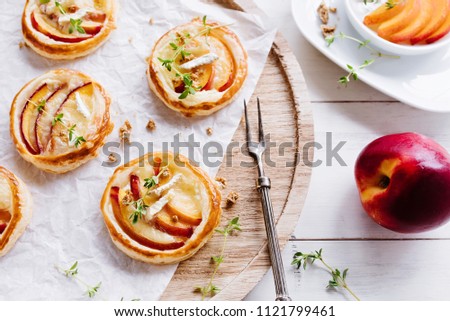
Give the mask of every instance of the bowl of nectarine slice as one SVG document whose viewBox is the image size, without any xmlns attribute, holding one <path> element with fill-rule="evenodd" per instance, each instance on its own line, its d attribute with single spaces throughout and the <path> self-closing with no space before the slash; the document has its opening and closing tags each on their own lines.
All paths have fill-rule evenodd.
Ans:
<svg viewBox="0 0 450 321">
<path fill-rule="evenodd" d="M 416 55 L 429 53 L 450 45 L 450 0 L 393 0 L 383 1 L 345 0 L 347 15 L 352 25 L 363 37 L 382 49 L 400 55 Z"/>
</svg>

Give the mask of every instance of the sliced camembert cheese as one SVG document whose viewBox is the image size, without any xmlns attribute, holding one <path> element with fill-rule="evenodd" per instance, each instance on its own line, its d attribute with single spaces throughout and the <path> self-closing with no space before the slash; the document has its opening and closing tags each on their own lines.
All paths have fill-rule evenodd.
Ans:
<svg viewBox="0 0 450 321">
<path fill-rule="evenodd" d="M 144 218 L 147 222 L 151 220 L 154 216 L 155 215 L 160 212 L 169 201 L 175 196 L 175 192 L 171 189 L 167 194 L 162 197 L 152 205 L 151 206 L 147 208 L 147 212 L 144 216 Z"/>
<path fill-rule="evenodd" d="M 91 115 L 88 108 L 84 102 L 83 101 L 79 93 L 77 91 L 75 94 L 77 109 L 85 118 L 89 118 Z"/>
<path fill-rule="evenodd" d="M 149 194 L 155 194 L 158 196 L 162 194 L 163 192 L 168 190 L 172 188 L 175 184 L 181 180 L 182 176 L 182 174 L 181 174 L 177 173 L 179 174 L 174 175 L 168 183 L 161 186 L 155 189 L 150 191 Z"/>
<path fill-rule="evenodd" d="M 181 65 L 179 66 L 184 69 L 189 70 L 196 68 L 200 66 L 207 65 L 212 63 L 218 59 L 220 59 L 218 55 L 214 53 L 209 53 L 192 60 Z"/>
</svg>

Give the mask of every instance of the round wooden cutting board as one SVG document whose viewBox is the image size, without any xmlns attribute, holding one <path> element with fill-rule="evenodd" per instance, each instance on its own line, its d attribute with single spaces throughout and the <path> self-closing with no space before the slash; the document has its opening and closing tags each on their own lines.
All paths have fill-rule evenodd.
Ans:
<svg viewBox="0 0 450 321">
<path fill-rule="evenodd" d="M 276 146 L 270 149 L 270 157 L 266 158 L 265 167 L 266 173 L 272 180 L 271 196 L 276 217 L 279 240 L 281 248 L 285 246 L 298 221 L 308 189 L 312 167 L 307 166 L 313 157 L 313 148 L 306 149 L 305 144 L 314 140 L 313 121 L 305 81 L 300 67 L 284 38 L 279 33 L 276 38 L 254 95 L 248 104 L 252 124 L 257 125 L 256 97 L 260 98 L 265 132 Z M 227 186 L 223 191 L 223 212 L 221 227 L 225 226 L 230 219 L 239 215 L 242 231 L 228 238 L 223 261 L 213 283 L 220 288 L 220 292 L 214 296 L 211 300 L 242 300 L 261 279 L 270 267 L 263 216 L 259 196 L 255 184 L 257 171 L 251 158 L 243 154 L 241 147 L 245 145 L 245 128 L 242 121 L 231 143 L 235 147 L 228 153 L 217 176 L 226 178 Z M 192 258 L 181 263 L 161 299 L 166 300 L 201 300 L 201 295 L 193 291 L 196 286 L 203 286 L 207 284 L 214 267 L 210 257 L 218 255 L 223 244 L 223 236 L 217 232 L 210 241 Z M 207 1 L 237 10 L 243 10 L 254 13 L 255 5 L 249 0 L 239 1 Z M 239 193 L 239 199 L 231 208 L 226 205 L 226 197 L 231 190 Z M 286 267 L 291 262 L 284 262 Z"/>
</svg>

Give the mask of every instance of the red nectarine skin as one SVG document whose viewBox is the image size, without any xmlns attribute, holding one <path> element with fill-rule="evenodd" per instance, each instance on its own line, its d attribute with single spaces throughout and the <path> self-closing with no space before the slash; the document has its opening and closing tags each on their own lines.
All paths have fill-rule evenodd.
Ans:
<svg viewBox="0 0 450 321">
<path fill-rule="evenodd" d="M 432 0 L 433 9 L 432 18 L 429 22 L 427 26 L 423 29 L 411 39 L 411 44 L 416 44 L 422 42 L 438 30 L 438 29 L 444 22 L 446 18 L 450 13 L 450 0 Z"/>
<path fill-rule="evenodd" d="M 450 32 L 450 13 L 446 18 L 442 25 L 431 35 L 426 39 L 426 43 L 430 44 L 435 42 L 439 40 L 445 36 Z"/>
<path fill-rule="evenodd" d="M 364 209 L 377 223 L 384 227 L 400 233 L 411 233 L 422 232 L 433 229 L 447 222 L 450 218 L 450 156 L 444 148 L 430 138 L 414 133 L 403 133 L 384 136 L 372 142 L 362 151 L 357 160 L 355 168 L 355 176 Z"/>
</svg>

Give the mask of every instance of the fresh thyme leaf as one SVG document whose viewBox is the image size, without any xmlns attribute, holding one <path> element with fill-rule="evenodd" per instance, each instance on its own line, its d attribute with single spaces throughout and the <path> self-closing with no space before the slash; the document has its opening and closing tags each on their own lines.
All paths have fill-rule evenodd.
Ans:
<svg viewBox="0 0 450 321">
<path fill-rule="evenodd" d="M 74 141 L 74 144 L 77 149 L 81 144 L 86 142 L 85 138 L 82 136 L 77 136 Z"/>
<path fill-rule="evenodd" d="M 40 0 L 41 5 L 42 4 L 46 4 L 50 2 L 50 0 Z"/>
<path fill-rule="evenodd" d="M 67 278 L 68 277 L 73 277 L 78 274 L 78 268 L 77 270 L 78 262 L 77 260 L 69 269 L 65 270 L 64 271 L 64 272 Z"/>
<path fill-rule="evenodd" d="M 144 181 L 145 181 L 144 186 L 145 188 L 149 189 L 155 186 L 159 183 L 159 178 L 158 176 L 154 176 L 150 178 L 145 178 Z"/>
<path fill-rule="evenodd" d="M 134 224 L 135 224 L 145 215 L 146 211 L 146 210 L 149 206 L 145 204 L 144 200 L 141 198 L 137 200 L 132 202 L 133 208 L 134 206 L 134 210 L 132 213 L 129 217 L 130 221 Z"/>
<path fill-rule="evenodd" d="M 98 291 L 101 286 L 102 282 L 99 282 L 96 286 L 90 287 L 88 287 L 87 292 L 88 296 L 91 298 L 92 298 L 96 295 Z"/>
<path fill-rule="evenodd" d="M 324 261 L 322 253 L 322 248 L 321 250 L 308 253 L 298 252 L 294 254 L 293 259 L 291 265 L 295 265 L 298 270 L 301 266 L 305 270 L 308 264 L 313 264 L 316 260 L 321 262 L 329 272 L 332 278 L 328 283 L 327 288 L 340 288 L 344 289 L 352 295 L 356 300 L 360 301 L 359 297 L 350 289 L 346 282 L 346 278 L 348 273 L 348 267 L 342 272 L 338 269 L 332 267 Z"/>
<path fill-rule="evenodd" d="M 203 26 L 207 27 L 205 26 L 207 26 L 206 21 L 207 23 L 207 16 L 205 16 L 207 15 L 203 16 L 202 20 Z"/>
<path fill-rule="evenodd" d="M 175 43 L 171 42 L 169 44 L 172 48 L 173 50 L 177 50 L 178 48 L 178 47 Z"/>
<path fill-rule="evenodd" d="M 68 129 L 69 136 L 69 140 L 72 141 L 74 136 L 74 132 L 76 125 L 76 124 L 72 126 Z"/>
<path fill-rule="evenodd" d="M 162 66 L 166 68 L 169 72 L 172 71 L 172 63 L 175 61 L 171 59 L 163 59 L 159 57 L 158 56 L 158 60 L 162 63 Z"/>
<path fill-rule="evenodd" d="M 393 9 L 396 5 L 396 4 L 393 0 L 389 0 L 385 3 L 387 10 Z"/>
<path fill-rule="evenodd" d="M 62 121 L 64 114 L 60 113 L 61 114 L 57 114 L 53 119 L 52 122 L 52 126 L 54 126 L 58 123 L 63 123 L 63 119 Z"/>
<path fill-rule="evenodd" d="M 46 100 L 44 99 L 42 99 L 38 104 L 36 107 L 37 107 L 37 110 L 39 113 L 42 112 L 46 105 Z"/>
<path fill-rule="evenodd" d="M 70 19 L 69 34 L 72 34 L 75 30 L 79 32 L 81 34 L 86 34 L 86 32 L 82 26 L 81 25 L 83 21 L 80 19 L 74 19 L 72 18 Z"/>
<path fill-rule="evenodd" d="M 56 6 L 59 10 L 61 14 L 66 15 L 66 11 L 65 10 L 62 6 L 60 2 L 56 1 L 55 0 L 55 4 Z"/>
<path fill-rule="evenodd" d="M 334 34 L 333 36 L 327 36 L 325 39 L 328 47 L 330 47 L 333 42 L 334 42 L 335 38 Z"/>
</svg>

